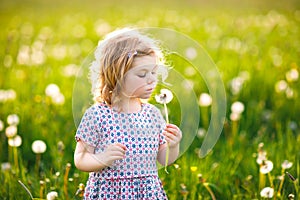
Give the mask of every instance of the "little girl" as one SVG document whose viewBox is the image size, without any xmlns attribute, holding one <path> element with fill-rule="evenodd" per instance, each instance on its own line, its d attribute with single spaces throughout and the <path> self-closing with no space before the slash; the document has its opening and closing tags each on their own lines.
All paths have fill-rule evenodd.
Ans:
<svg viewBox="0 0 300 200">
<path fill-rule="evenodd" d="M 179 145 L 182 135 L 180 130 L 176 125 L 166 124 L 159 110 L 153 105 L 140 101 L 150 97 L 157 83 L 157 76 L 159 65 L 162 60 L 162 53 L 157 47 L 155 41 L 135 30 L 122 29 L 111 33 L 100 42 L 95 52 L 95 59 L 90 68 L 90 76 L 95 104 L 88 108 L 82 118 L 75 136 L 77 142 L 74 157 L 75 166 L 80 170 L 90 172 L 85 190 L 84 199 L 157 199 L 162 200 L 167 198 L 158 175 L 156 161 L 164 165 L 166 160 L 166 149 L 169 148 L 169 164 L 175 161 L 179 153 Z"/>
</svg>

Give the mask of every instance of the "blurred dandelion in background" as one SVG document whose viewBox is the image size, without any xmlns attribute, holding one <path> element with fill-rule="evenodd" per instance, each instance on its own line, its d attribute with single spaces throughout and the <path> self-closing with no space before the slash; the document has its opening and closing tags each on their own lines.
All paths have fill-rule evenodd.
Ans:
<svg viewBox="0 0 300 200">
<path fill-rule="evenodd" d="M 41 140 L 35 140 L 32 144 L 32 151 L 37 154 L 40 154 L 45 152 L 47 147 L 46 146 L 45 142 Z"/>
<path fill-rule="evenodd" d="M 206 93 L 201 93 L 199 99 L 199 105 L 202 107 L 207 107 L 211 105 L 212 103 L 212 99 L 210 95 Z"/>
<path fill-rule="evenodd" d="M 58 199 L 58 193 L 56 191 L 52 191 L 48 193 L 46 197 L 47 199 L 48 200 L 53 200 Z"/>
<path fill-rule="evenodd" d="M 53 104 L 58 105 L 63 105 L 65 101 L 65 97 L 64 96 L 60 91 L 60 89 L 56 84 L 52 83 L 48 85 L 47 86 L 45 90 L 46 96 L 50 97 Z"/>
<path fill-rule="evenodd" d="M 287 169 L 291 168 L 293 165 L 293 163 L 288 161 L 289 160 L 284 160 L 282 164 L 281 165 L 282 169 L 286 170 Z"/>
<path fill-rule="evenodd" d="M 16 136 L 17 134 L 17 126 L 13 125 L 6 127 L 5 132 L 6 137 L 8 138 L 12 138 Z"/>
<path fill-rule="evenodd" d="M 239 76 L 234 77 L 229 83 L 229 87 L 232 94 L 235 95 L 239 94 L 241 91 L 243 87 L 247 80 L 248 81 L 250 79 L 250 75 L 248 71 L 242 71 L 237 75 Z"/>
<path fill-rule="evenodd" d="M 212 102 L 212 97 L 207 93 L 201 93 L 199 98 L 199 102 L 198 102 L 200 106 L 200 113 L 202 122 L 202 126 L 205 128 L 208 128 L 209 120 L 209 111 L 208 107 L 211 106 Z"/>
<path fill-rule="evenodd" d="M 275 90 L 278 94 L 279 93 L 285 92 L 288 87 L 288 85 L 286 81 L 284 80 L 279 80 L 279 81 L 275 83 Z"/>
<path fill-rule="evenodd" d="M 22 140 L 21 136 L 17 135 L 13 137 L 8 139 L 8 142 L 9 146 L 13 147 L 17 147 L 21 146 L 22 142 Z"/>
<path fill-rule="evenodd" d="M 264 198 L 273 198 L 274 194 L 274 189 L 270 187 L 266 187 L 262 189 L 260 193 L 260 196 Z"/>
<path fill-rule="evenodd" d="M 36 169 L 38 176 L 39 174 L 40 166 L 41 158 L 41 154 L 42 154 L 46 151 L 47 147 L 44 141 L 40 140 L 35 140 L 32 144 L 32 150 L 36 155 Z"/>
<path fill-rule="evenodd" d="M 1 102 L 4 103 L 8 101 L 12 101 L 16 99 L 17 95 L 15 91 L 16 90 L 11 89 L 5 90 L 0 89 L 0 104 Z"/>
<path fill-rule="evenodd" d="M 206 129 L 202 128 L 199 128 L 197 133 L 197 137 L 200 138 L 204 138 L 206 134 L 207 130 L 206 132 Z"/>
<path fill-rule="evenodd" d="M 190 47 L 186 49 L 185 52 L 185 56 L 190 59 L 192 60 L 196 58 L 197 56 L 197 52 L 195 48 L 191 47 Z"/>
<path fill-rule="evenodd" d="M 236 114 L 241 115 L 243 112 L 245 108 L 244 104 L 241 102 L 238 101 L 234 102 L 231 106 L 231 112 Z"/>
<path fill-rule="evenodd" d="M 293 68 L 286 72 L 285 77 L 286 75 L 286 80 L 289 82 L 296 82 L 299 78 L 299 73 L 297 69 Z"/>
<path fill-rule="evenodd" d="M 17 114 L 11 114 L 9 115 L 8 115 L 7 119 L 7 123 L 10 125 L 18 125 L 19 123 L 19 118 Z"/>
</svg>

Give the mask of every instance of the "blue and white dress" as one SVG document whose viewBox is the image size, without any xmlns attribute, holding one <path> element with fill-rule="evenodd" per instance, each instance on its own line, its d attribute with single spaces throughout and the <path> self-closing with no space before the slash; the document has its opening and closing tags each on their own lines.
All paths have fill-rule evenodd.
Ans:
<svg viewBox="0 0 300 200">
<path fill-rule="evenodd" d="M 84 199 L 101 199 L 105 200 L 114 199 L 130 199 L 149 200 L 156 199 L 163 200 L 167 198 L 161 182 L 158 176 L 156 163 L 159 147 L 166 142 L 162 133 L 166 124 L 159 110 L 154 106 L 148 103 L 142 104 L 141 112 L 131 113 L 127 113 L 117 112 L 105 103 L 96 103 L 87 109 L 80 123 L 75 136 L 76 140 L 80 140 L 95 148 L 95 153 L 99 153 L 104 151 L 108 145 L 115 143 L 121 143 L 127 147 L 126 155 L 124 159 L 115 161 L 113 165 L 96 172 L 91 172 L 85 188 Z"/>
</svg>

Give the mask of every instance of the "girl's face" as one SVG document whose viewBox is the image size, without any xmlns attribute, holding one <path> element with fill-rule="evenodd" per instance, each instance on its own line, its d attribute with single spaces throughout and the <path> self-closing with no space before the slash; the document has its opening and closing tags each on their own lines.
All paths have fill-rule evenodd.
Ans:
<svg viewBox="0 0 300 200">
<path fill-rule="evenodd" d="M 149 99 L 157 83 L 157 69 L 158 67 L 156 61 L 156 57 L 153 55 L 147 55 L 145 56 L 139 57 L 135 57 L 133 62 L 132 67 L 125 75 L 122 87 L 122 93 L 125 97 L 134 98 Z"/>
</svg>

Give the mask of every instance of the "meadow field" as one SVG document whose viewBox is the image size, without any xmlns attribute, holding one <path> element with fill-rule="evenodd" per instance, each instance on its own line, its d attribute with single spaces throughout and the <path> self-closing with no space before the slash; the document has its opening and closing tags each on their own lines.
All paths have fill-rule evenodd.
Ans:
<svg viewBox="0 0 300 200">
<path fill-rule="evenodd" d="M 87 64 L 98 42 L 105 34 L 118 28 L 126 27 L 145 28 L 153 27 L 159 30 L 173 30 L 199 44 L 218 70 L 226 95 L 225 99 L 213 99 L 217 96 L 211 93 L 210 85 L 191 63 L 187 62 L 183 57 L 196 60 L 200 55 L 193 46 L 184 47 L 175 37 L 174 44 L 178 50 L 183 53 L 182 57 L 170 54 L 166 57 L 173 68 L 196 98 L 196 112 L 186 113 L 177 112 L 188 103 L 189 97 L 183 103 L 176 98 L 168 105 L 170 122 L 181 126 L 181 121 L 195 122 L 194 115 L 200 119 L 190 132 L 186 126 L 183 132 L 185 138 L 180 158 L 168 168 L 169 175 L 162 169 L 158 170 L 169 200 L 189 199 L 193 200 L 208 199 L 217 200 L 250 199 L 299 199 L 300 157 L 300 11 L 300 4 L 297 0 L 279 1 L 257 1 L 216 0 L 210 1 L 147 1 L 117 0 L 111 1 L 81 0 L 69 1 L 1 0 L 0 6 L 0 160 L 1 165 L 0 172 L 0 199 L 81 199 L 88 174 L 77 170 L 74 165 L 73 156 L 76 143 L 74 137 L 79 120 L 86 105 L 92 102 L 88 82 L 85 75 Z M 225 118 L 221 133 L 207 155 L 201 156 L 201 146 L 206 137 L 211 121 L 212 111 L 218 100 L 224 105 Z M 152 97 L 149 102 L 161 108 Z M 81 81 L 88 84 L 84 86 L 74 84 Z M 172 85 L 168 88 L 172 91 Z"/>
</svg>

